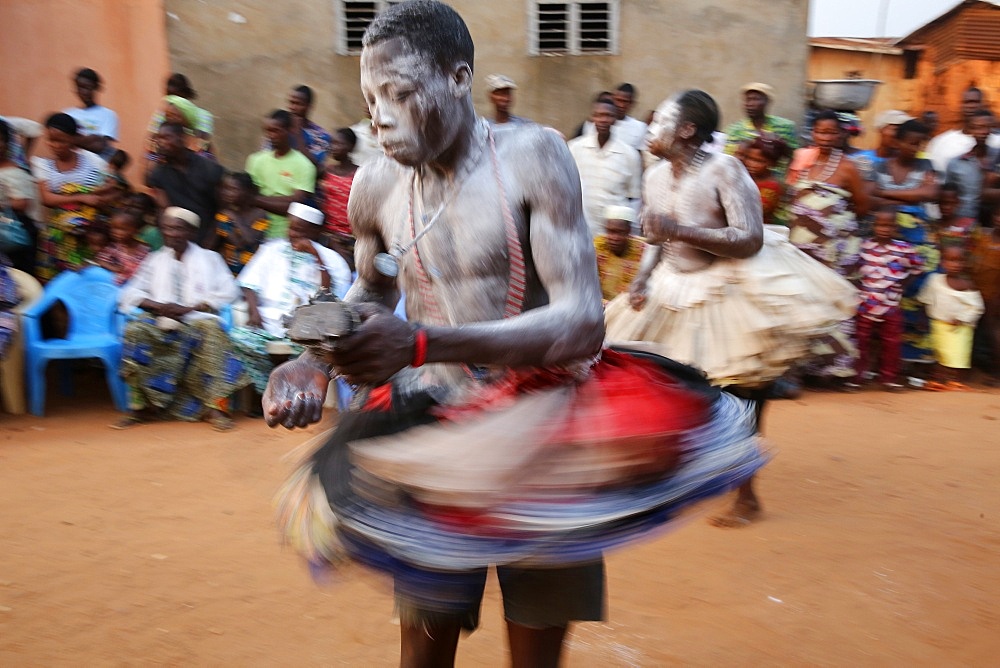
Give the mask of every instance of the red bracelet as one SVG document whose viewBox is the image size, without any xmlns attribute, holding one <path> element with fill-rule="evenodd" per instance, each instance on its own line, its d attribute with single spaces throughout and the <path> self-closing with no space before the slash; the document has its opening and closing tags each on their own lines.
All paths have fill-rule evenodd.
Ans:
<svg viewBox="0 0 1000 668">
<path fill-rule="evenodd" d="M 422 328 L 415 329 L 414 352 L 413 359 L 410 365 L 415 368 L 421 366 L 426 362 L 428 340 L 427 331 Z"/>
</svg>

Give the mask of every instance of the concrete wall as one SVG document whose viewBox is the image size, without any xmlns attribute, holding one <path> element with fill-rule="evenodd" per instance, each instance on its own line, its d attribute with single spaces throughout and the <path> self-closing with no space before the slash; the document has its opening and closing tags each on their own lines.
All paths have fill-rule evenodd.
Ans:
<svg viewBox="0 0 1000 668">
<path fill-rule="evenodd" d="M 904 80 L 905 69 L 903 55 L 881 54 L 825 48 L 811 47 L 808 71 L 809 79 L 847 79 L 849 73 L 859 73 L 859 78 L 879 80 L 883 82 L 876 90 L 874 99 L 867 109 L 859 112 L 865 133 L 851 144 L 860 148 L 875 148 L 878 143 L 878 134 L 875 129 L 875 119 L 883 110 L 898 109 L 917 116 L 924 108 L 918 105 L 914 95 L 916 80 Z"/>
<path fill-rule="evenodd" d="M 133 168 L 142 156 L 148 121 L 162 96 L 169 66 L 162 0 L 1 0 L 0 5 L 0 24 L 3 34 L 0 47 L 0 114 L 27 117 L 42 122 L 49 113 L 78 104 L 71 76 L 80 67 L 92 67 L 102 76 L 105 86 L 97 101 L 118 112 L 120 123 L 120 146 L 133 155 Z M 36 153 L 47 154 L 45 141 L 37 143 Z"/>
<path fill-rule="evenodd" d="M 520 85 L 514 111 L 569 133 L 589 114 L 589 101 L 596 92 L 627 80 L 638 87 L 640 97 L 635 114 L 642 116 L 668 94 L 687 87 L 702 87 L 716 97 L 723 109 L 725 124 L 741 116 L 737 88 L 747 81 L 766 81 L 779 91 L 772 112 L 798 120 L 802 117 L 807 54 L 807 0 L 622 0 L 619 56 L 528 56 L 528 4 L 522 0 L 503 3 L 457 0 L 451 2 L 468 23 L 477 47 L 475 99 L 481 114 L 489 109 L 481 79 L 491 72 L 503 72 Z M 199 102 L 217 115 L 217 142 L 224 163 L 235 168 L 259 143 L 261 117 L 270 109 L 281 106 L 290 87 L 304 82 L 318 91 L 314 119 L 327 128 L 351 124 L 363 117 L 357 56 L 336 56 L 334 0 L 164 0 L 172 69 L 188 74 L 201 96 Z"/>
</svg>

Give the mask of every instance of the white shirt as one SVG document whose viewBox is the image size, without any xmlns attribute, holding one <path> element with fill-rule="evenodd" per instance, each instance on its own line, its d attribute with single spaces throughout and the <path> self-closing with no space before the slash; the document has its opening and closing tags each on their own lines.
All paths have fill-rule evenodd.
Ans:
<svg viewBox="0 0 1000 668">
<path fill-rule="evenodd" d="M 975 147 L 975 139 L 970 135 L 966 134 L 960 130 L 954 129 L 940 134 L 931 139 L 926 147 L 926 153 L 938 173 L 943 175 L 947 170 L 949 162 L 955 158 L 963 156 Z M 1000 148 L 1000 136 L 990 133 L 986 143 L 990 148 Z"/>
<path fill-rule="evenodd" d="M 320 290 L 322 283 L 320 268 L 311 254 L 294 251 L 288 239 L 275 239 L 262 245 L 240 273 L 237 279 L 240 286 L 255 291 L 258 296 L 258 308 L 265 330 L 276 336 L 284 337 L 286 329 L 282 321 L 283 316 L 292 312 L 294 308 L 305 303 Z M 337 253 L 313 241 L 312 243 L 330 276 L 332 292 L 342 299 L 351 285 L 351 273 L 347 262 Z"/>
<path fill-rule="evenodd" d="M 645 138 L 648 128 L 647 124 L 631 116 L 626 116 L 624 119 L 618 120 L 612 125 L 611 132 L 611 136 L 638 150 L 643 150 L 645 143 Z M 591 121 L 584 122 L 581 136 L 596 133 L 595 127 Z"/>
<path fill-rule="evenodd" d="M 86 135 L 96 135 L 106 137 L 117 142 L 119 133 L 119 123 L 117 115 L 113 110 L 99 105 L 86 108 L 75 107 L 66 109 L 63 112 L 74 118 L 79 126 L 80 133 Z"/>
<path fill-rule="evenodd" d="M 948 323 L 956 321 L 964 325 L 974 326 L 984 311 L 984 302 L 980 292 L 974 289 L 962 291 L 955 290 L 948 286 L 946 276 L 940 273 L 933 273 L 926 280 L 918 296 L 918 300 L 925 305 L 927 314 L 931 319 Z"/>
<path fill-rule="evenodd" d="M 598 145 L 596 132 L 571 140 L 568 145 L 580 173 L 583 194 L 584 214 L 593 237 L 605 233 L 604 212 L 607 206 L 620 205 L 636 207 L 641 194 L 642 163 L 639 151 L 611 136 L 602 148 Z"/>
<path fill-rule="evenodd" d="M 147 299 L 161 303 L 175 303 L 184 306 L 195 306 L 204 302 L 216 310 L 236 300 L 240 291 L 222 255 L 190 243 L 179 261 L 176 257 L 175 252 L 166 246 L 147 255 L 131 279 L 124 285 L 119 297 L 119 308 L 126 313 L 139 306 L 142 301 Z M 185 321 L 211 316 L 207 314 L 194 312 L 184 317 Z"/>
</svg>

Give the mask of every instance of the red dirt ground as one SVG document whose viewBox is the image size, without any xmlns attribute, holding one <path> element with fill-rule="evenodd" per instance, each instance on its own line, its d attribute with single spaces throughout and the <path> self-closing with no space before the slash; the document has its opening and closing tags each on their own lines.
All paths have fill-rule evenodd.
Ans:
<svg viewBox="0 0 1000 668">
<path fill-rule="evenodd" d="M 1000 392 L 963 394 L 814 394 L 774 404 L 765 429 L 779 454 L 760 477 L 765 516 L 759 524 L 739 530 L 717 529 L 700 518 L 672 533 L 608 557 L 610 616 L 608 622 L 575 627 L 565 662 L 568 666 L 757 665 L 864 666 L 905 665 L 996 665 L 1000 651 L 1000 567 L 1000 487 Z M 289 467 L 281 457 L 304 440 L 305 434 L 269 430 L 259 421 L 242 418 L 234 432 L 218 435 L 205 424 L 162 423 L 120 432 L 106 428 L 116 417 L 98 384 L 76 403 L 51 393 L 48 418 L 0 416 L 0 665 L 391 665 L 397 663 L 398 629 L 391 622 L 391 598 L 386 587 L 354 572 L 330 588 L 316 588 L 295 555 L 281 548 L 272 521 L 271 496 Z M 490 581 L 480 630 L 461 643 L 459 666 L 502 665 L 507 661 L 496 582 Z"/>
</svg>

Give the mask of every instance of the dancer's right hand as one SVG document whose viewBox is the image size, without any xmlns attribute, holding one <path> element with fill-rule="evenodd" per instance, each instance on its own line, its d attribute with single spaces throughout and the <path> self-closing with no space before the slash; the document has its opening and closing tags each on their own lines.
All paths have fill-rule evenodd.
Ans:
<svg viewBox="0 0 1000 668">
<path fill-rule="evenodd" d="M 637 311 L 642 310 L 647 300 L 648 292 L 646 281 L 635 280 L 630 286 L 629 291 L 629 302 L 632 308 Z"/>
<path fill-rule="evenodd" d="M 329 374 L 314 363 L 301 357 L 277 366 L 270 375 L 267 387 L 262 398 L 262 407 L 265 420 L 268 426 L 274 427 L 280 424 L 286 428 L 305 427 L 320 420 L 329 382 Z"/>
</svg>

